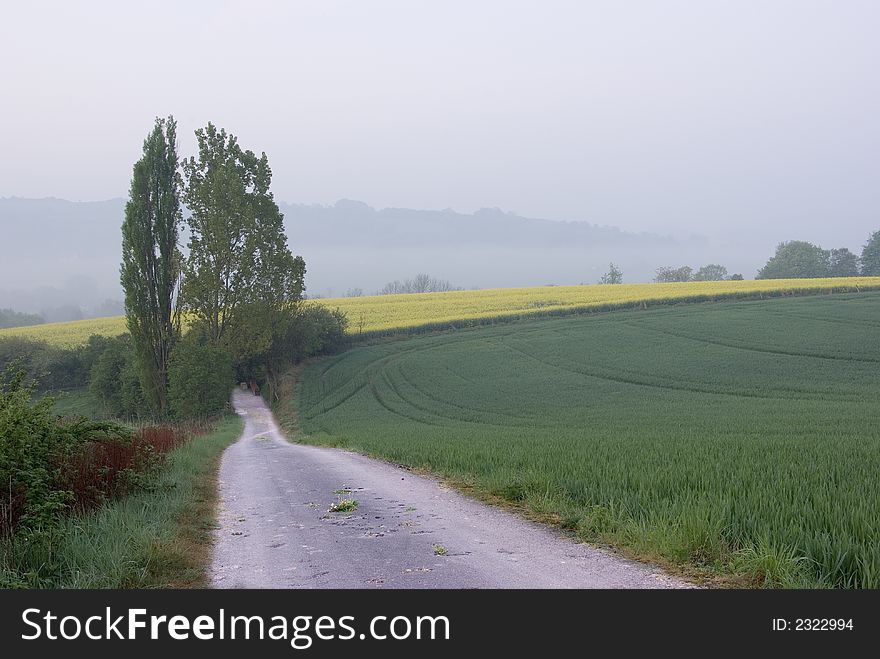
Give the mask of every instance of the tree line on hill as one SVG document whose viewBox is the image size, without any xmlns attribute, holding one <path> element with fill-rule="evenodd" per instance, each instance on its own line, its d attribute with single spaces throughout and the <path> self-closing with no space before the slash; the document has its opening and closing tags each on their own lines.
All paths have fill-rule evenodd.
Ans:
<svg viewBox="0 0 880 659">
<path fill-rule="evenodd" d="M 39 314 L 30 314 L 4 308 L 0 310 L 0 329 L 7 328 L 21 327 L 42 324 L 46 322 L 43 316 Z"/>
</svg>

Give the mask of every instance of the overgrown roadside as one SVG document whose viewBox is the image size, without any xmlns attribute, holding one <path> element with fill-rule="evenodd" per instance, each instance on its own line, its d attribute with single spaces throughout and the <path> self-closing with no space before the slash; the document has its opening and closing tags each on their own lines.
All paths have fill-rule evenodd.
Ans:
<svg viewBox="0 0 880 659">
<path fill-rule="evenodd" d="M 238 438 L 243 424 L 237 417 L 228 417 L 220 421 L 212 433 L 194 438 L 167 454 L 166 462 L 145 489 L 110 502 L 92 511 L 64 519 L 54 544 L 31 555 L 19 555 L 19 562 L 37 565 L 48 559 L 56 565 L 53 576 L 35 585 L 53 588 L 126 588 L 199 587 L 205 585 L 205 569 L 209 559 L 210 545 L 216 505 L 216 476 L 220 456 L 225 448 Z M 21 551 L 27 543 L 5 550 Z"/>
<path fill-rule="evenodd" d="M 229 417 L 221 422 L 211 434 L 193 439 L 171 453 L 153 488 L 110 504 L 87 516 L 70 520 L 66 543 L 58 550 L 64 567 L 59 587 L 88 588 L 199 587 L 205 586 L 205 569 L 209 560 L 211 535 L 214 524 L 216 504 L 216 476 L 221 453 L 240 436 L 242 422 L 236 417 Z"/>
</svg>

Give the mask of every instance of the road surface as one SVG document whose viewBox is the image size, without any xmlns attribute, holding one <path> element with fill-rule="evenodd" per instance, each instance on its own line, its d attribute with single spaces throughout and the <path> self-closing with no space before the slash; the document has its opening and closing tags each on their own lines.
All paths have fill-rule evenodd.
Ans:
<svg viewBox="0 0 880 659">
<path fill-rule="evenodd" d="M 601 549 L 574 542 L 554 530 L 468 498 L 433 479 L 415 475 L 403 469 L 347 451 L 292 444 L 285 439 L 261 397 L 237 390 L 233 395 L 234 408 L 246 420 L 242 437 L 224 452 L 219 473 L 220 507 L 211 572 L 212 585 L 221 588 L 664 588 L 691 587 L 687 582 L 663 574 L 659 568 L 626 560 Z M 327 512 L 332 505 L 344 499 L 355 499 L 359 506 L 352 512 Z"/>
</svg>

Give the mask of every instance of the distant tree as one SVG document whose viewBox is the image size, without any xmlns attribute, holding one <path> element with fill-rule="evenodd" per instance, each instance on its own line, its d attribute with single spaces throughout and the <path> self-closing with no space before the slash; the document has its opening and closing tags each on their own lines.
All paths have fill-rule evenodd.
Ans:
<svg viewBox="0 0 880 659">
<path fill-rule="evenodd" d="M 880 276 L 880 230 L 873 233 L 863 248 L 861 256 L 861 274 L 864 276 Z"/>
<path fill-rule="evenodd" d="M 355 288 L 351 288 L 346 291 L 345 297 L 363 297 L 364 293 L 363 289 L 356 287 Z"/>
<path fill-rule="evenodd" d="M 623 284 L 623 272 L 613 263 L 609 263 L 609 269 L 600 279 L 599 284 Z"/>
<path fill-rule="evenodd" d="M 804 241 L 791 241 L 781 243 L 777 246 L 776 253 L 757 274 L 758 279 L 815 278 L 825 277 L 829 276 L 830 266 L 830 253 L 820 247 Z"/>
<path fill-rule="evenodd" d="M 449 281 L 434 278 L 427 274 L 419 273 L 415 278 L 406 280 L 402 282 L 396 280 L 387 284 L 379 293 L 383 295 L 394 294 L 406 294 L 436 292 L 448 292 L 462 289 L 453 286 Z"/>
<path fill-rule="evenodd" d="M 129 198 L 122 227 L 122 253 L 121 282 L 125 295 L 125 314 L 136 356 L 137 369 L 144 394 L 157 413 L 163 417 L 167 411 L 168 365 L 171 351 L 180 331 L 180 319 L 177 307 L 177 296 L 181 270 L 181 258 L 178 248 L 178 231 L 181 217 L 176 130 L 176 121 L 170 116 L 167 120 L 157 118 L 153 130 L 143 143 L 143 156 L 134 165 Z"/>
<path fill-rule="evenodd" d="M 859 258 L 847 248 L 830 249 L 829 260 L 829 277 L 855 277 L 859 275 Z"/>
<path fill-rule="evenodd" d="M 228 332 L 248 332 L 246 321 L 256 304 L 283 305 L 299 302 L 303 295 L 305 267 L 302 257 L 294 257 L 289 250 L 283 224 L 283 217 L 270 191 L 271 173 L 265 152 L 259 158 L 251 150 L 242 150 L 234 136 L 210 124 L 196 132 L 199 154 L 183 163 L 186 180 L 184 199 L 192 215 L 187 221 L 190 230 L 189 253 L 185 263 L 182 296 L 186 309 L 206 324 L 209 341 L 221 346 Z"/>
<path fill-rule="evenodd" d="M 692 279 L 695 281 L 720 281 L 727 278 L 727 270 L 725 266 L 717 264 L 710 264 L 703 266 L 694 274 Z"/>
<path fill-rule="evenodd" d="M 730 280 L 733 281 L 740 281 L 744 280 L 744 279 L 743 275 L 739 273 L 735 273 L 730 276 Z"/>
<path fill-rule="evenodd" d="M 689 266 L 683 266 L 678 268 L 666 267 L 661 267 L 656 270 L 656 274 L 654 280 L 657 283 L 686 282 L 691 280 L 692 270 Z"/>
<path fill-rule="evenodd" d="M 20 327 L 41 324 L 45 323 L 45 319 L 41 315 L 18 312 L 11 309 L 0 309 L 0 329 L 5 328 Z"/>
</svg>

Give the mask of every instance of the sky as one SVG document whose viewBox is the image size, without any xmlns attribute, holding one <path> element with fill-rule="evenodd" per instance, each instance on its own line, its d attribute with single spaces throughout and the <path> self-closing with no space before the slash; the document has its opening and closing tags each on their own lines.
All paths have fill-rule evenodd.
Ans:
<svg viewBox="0 0 880 659">
<path fill-rule="evenodd" d="M 453 208 L 464 213 L 491 206 L 533 217 L 585 221 L 635 231 L 703 235 L 730 241 L 761 231 L 771 252 L 776 239 L 799 238 L 857 249 L 880 224 L 880 38 L 880 2 L 852 0 L 553 1 L 471 0 L 224 2 L 2 2 L 0 21 L 0 196 L 99 200 L 127 195 L 132 166 L 156 115 L 177 117 L 182 154 L 194 151 L 193 131 L 211 121 L 237 135 L 242 145 L 268 154 L 278 200 L 330 204 L 341 198 L 358 199 L 376 207 Z"/>
</svg>

